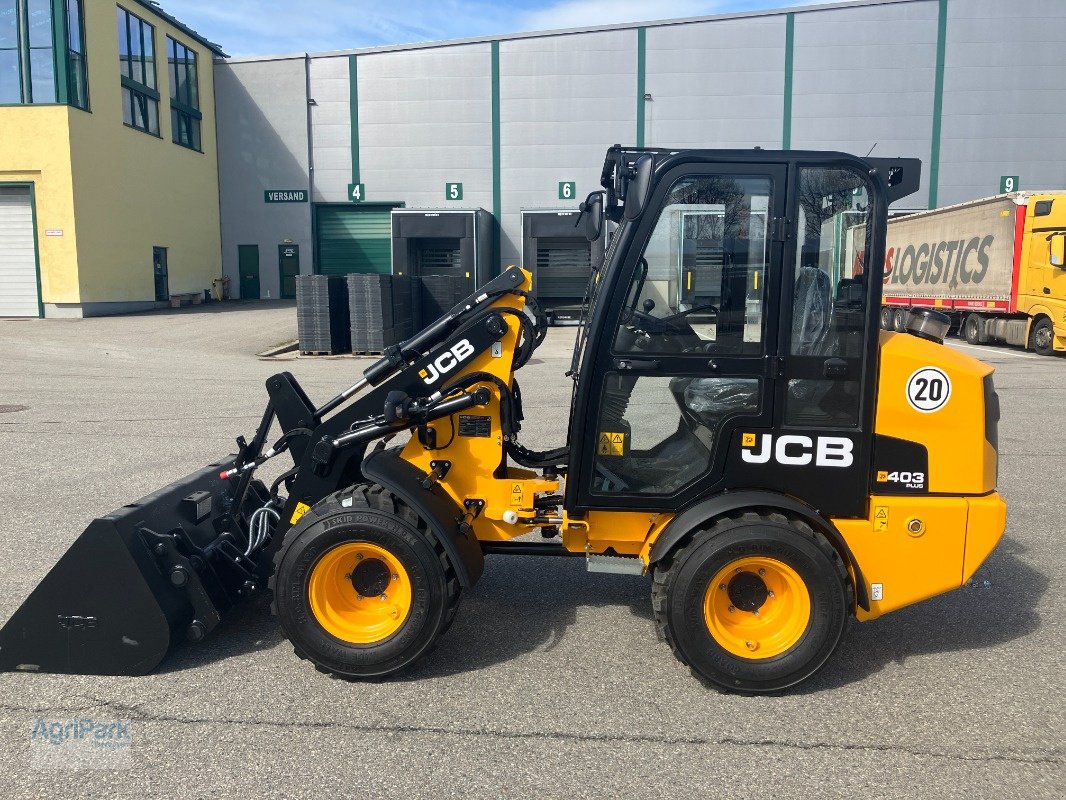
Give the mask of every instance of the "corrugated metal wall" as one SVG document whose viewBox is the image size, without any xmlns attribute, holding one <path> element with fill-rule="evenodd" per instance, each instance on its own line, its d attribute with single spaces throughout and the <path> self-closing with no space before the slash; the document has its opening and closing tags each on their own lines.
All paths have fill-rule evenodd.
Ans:
<svg viewBox="0 0 1066 800">
<path fill-rule="evenodd" d="M 611 143 L 636 144 L 641 113 L 645 144 L 652 146 L 806 148 L 920 157 L 925 164 L 922 189 L 899 206 L 923 209 L 996 193 L 999 175 L 1020 175 L 1022 187 L 1066 186 L 1066 150 L 1060 144 L 1066 121 L 1065 3 L 1060 0 L 905 0 L 613 30 L 520 37 L 437 46 L 310 58 L 314 176 L 307 173 L 303 60 L 234 60 L 216 66 L 225 262 L 235 275 L 236 243 L 258 234 L 262 253 L 273 253 L 280 227 L 299 221 L 304 268 L 310 254 L 311 204 L 281 208 L 263 205 L 262 190 L 300 177 L 317 202 L 345 202 L 349 183 L 364 183 L 369 202 L 401 202 L 410 207 L 482 208 L 499 211 L 501 263 L 516 263 L 521 249 L 521 209 L 573 205 L 596 186 L 604 152 Z M 463 183 L 462 201 L 445 199 L 447 182 Z M 559 182 L 577 183 L 575 199 L 559 200 Z"/>
</svg>

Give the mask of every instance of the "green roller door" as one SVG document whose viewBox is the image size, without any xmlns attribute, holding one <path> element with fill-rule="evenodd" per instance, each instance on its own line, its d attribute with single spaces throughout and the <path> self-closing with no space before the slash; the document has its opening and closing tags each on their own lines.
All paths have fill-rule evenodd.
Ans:
<svg viewBox="0 0 1066 800">
<path fill-rule="evenodd" d="M 316 208 L 316 271 L 321 274 L 343 275 L 351 273 L 372 273 L 391 274 L 391 205 L 323 205 Z"/>
</svg>

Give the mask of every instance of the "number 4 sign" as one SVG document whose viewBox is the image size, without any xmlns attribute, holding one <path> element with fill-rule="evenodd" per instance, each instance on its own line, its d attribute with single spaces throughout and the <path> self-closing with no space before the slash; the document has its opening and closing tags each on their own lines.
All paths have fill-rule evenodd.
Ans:
<svg viewBox="0 0 1066 800">
<path fill-rule="evenodd" d="M 348 184 L 348 199 L 353 202 L 362 202 L 365 198 L 365 185 L 361 183 Z"/>
</svg>

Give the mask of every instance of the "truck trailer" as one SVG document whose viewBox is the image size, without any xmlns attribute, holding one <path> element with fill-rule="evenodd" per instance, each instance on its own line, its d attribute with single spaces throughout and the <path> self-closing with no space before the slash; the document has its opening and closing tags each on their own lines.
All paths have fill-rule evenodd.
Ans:
<svg viewBox="0 0 1066 800">
<path fill-rule="evenodd" d="M 905 331 L 910 308 L 933 308 L 947 314 L 952 320 L 952 329 L 972 344 L 999 342 L 1025 347 L 1045 356 L 1066 350 L 1066 266 L 1063 255 L 1066 238 L 1066 191 L 1045 192 L 1013 192 L 891 219 L 888 224 L 880 324 L 886 330 Z"/>
</svg>

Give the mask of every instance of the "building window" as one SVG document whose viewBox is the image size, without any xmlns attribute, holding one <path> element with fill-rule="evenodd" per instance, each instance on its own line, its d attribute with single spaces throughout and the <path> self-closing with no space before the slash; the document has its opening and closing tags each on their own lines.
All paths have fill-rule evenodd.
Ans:
<svg viewBox="0 0 1066 800">
<path fill-rule="evenodd" d="M 134 15 L 120 6 L 117 10 L 117 31 L 119 48 L 123 114 L 123 122 L 129 126 L 159 137 L 159 92 L 157 91 L 154 48 L 154 26 Z"/>
<path fill-rule="evenodd" d="M 66 41 L 67 101 L 70 105 L 85 110 L 89 109 L 84 33 L 82 0 L 65 0 Z"/>
<path fill-rule="evenodd" d="M 19 3 L 14 0 L 0 0 L 0 104 L 17 104 L 23 102 L 22 85 L 20 64 Z"/>
<path fill-rule="evenodd" d="M 0 104 L 40 104 L 65 103 L 88 110 L 85 66 L 85 50 L 82 32 L 82 0 L 0 0 Z"/>
<path fill-rule="evenodd" d="M 168 35 L 167 40 L 171 106 L 172 138 L 175 143 L 196 150 L 201 150 L 201 115 L 198 105 L 197 53 Z"/>
</svg>

